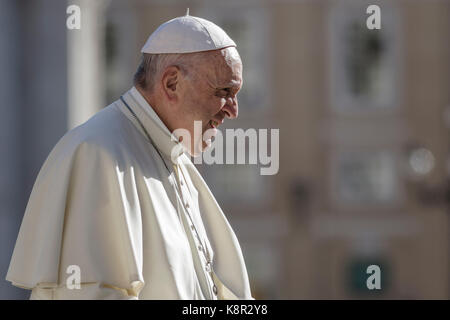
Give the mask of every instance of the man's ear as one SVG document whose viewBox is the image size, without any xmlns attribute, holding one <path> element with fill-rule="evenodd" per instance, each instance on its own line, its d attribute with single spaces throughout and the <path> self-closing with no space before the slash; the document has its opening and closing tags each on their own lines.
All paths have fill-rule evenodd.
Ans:
<svg viewBox="0 0 450 320">
<path fill-rule="evenodd" d="M 169 101 L 174 102 L 179 98 L 180 86 L 181 74 L 181 70 L 176 66 L 169 66 L 164 72 L 161 79 L 162 88 L 165 96 Z"/>
</svg>

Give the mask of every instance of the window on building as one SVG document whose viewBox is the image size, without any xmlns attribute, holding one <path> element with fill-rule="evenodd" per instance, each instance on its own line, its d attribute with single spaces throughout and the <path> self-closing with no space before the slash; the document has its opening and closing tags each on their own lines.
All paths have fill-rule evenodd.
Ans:
<svg viewBox="0 0 450 320">
<path fill-rule="evenodd" d="M 381 29 L 369 30 L 366 25 L 367 14 L 366 9 L 369 4 L 348 1 L 336 3 L 330 13 L 329 35 L 330 41 L 331 79 L 331 103 L 335 110 L 347 112 L 352 111 L 388 110 L 397 107 L 398 77 L 398 50 L 399 44 L 397 32 L 397 19 L 395 8 L 386 9 L 382 11 Z"/>
<path fill-rule="evenodd" d="M 367 151 L 348 151 L 339 153 L 335 162 L 333 161 L 335 167 L 333 171 L 335 176 L 333 191 L 334 197 L 339 203 L 348 205 L 387 204 L 392 204 L 398 200 L 398 181 L 396 163 L 396 158 L 393 152 L 385 150 L 377 151 L 369 150 Z"/>
</svg>

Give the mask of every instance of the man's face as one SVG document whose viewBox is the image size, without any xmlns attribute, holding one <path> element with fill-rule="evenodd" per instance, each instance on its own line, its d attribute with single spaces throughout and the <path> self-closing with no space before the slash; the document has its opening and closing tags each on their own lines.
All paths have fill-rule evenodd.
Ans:
<svg viewBox="0 0 450 320">
<path fill-rule="evenodd" d="M 238 109 L 237 94 L 241 88 L 242 84 L 242 63 L 235 47 L 232 47 L 206 53 L 196 66 L 191 71 L 193 78 L 186 81 L 182 91 L 179 109 L 179 127 L 186 129 L 190 132 L 191 140 L 191 151 L 192 155 L 197 155 L 207 147 L 211 138 L 215 135 L 217 127 L 227 118 L 233 119 L 238 116 Z M 194 132 L 194 121 L 201 121 L 201 131 Z M 206 131 L 205 137 L 206 143 L 203 139 L 203 135 Z"/>
</svg>

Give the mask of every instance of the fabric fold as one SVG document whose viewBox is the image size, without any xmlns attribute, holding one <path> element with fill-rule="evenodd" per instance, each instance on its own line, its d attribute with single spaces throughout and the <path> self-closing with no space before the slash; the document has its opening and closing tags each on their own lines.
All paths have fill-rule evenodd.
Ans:
<svg viewBox="0 0 450 320">
<path fill-rule="evenodd" d="M 136 282 L 144 284 L 142 273 L 142 236 L 139 231 L 142 227 L 138 200 L 132 179 L 123 175 L 111 155 L 93 142 L 83 142 L 74 146 L 66 140 L 56 146 L 54 151 L 44 164 L 33 189 L 20 230 L 6 279 L 24 288 L 49 288 L 63 286 L 68 276 L 67 268 L 72 265 L 79 266 L 81 282 L 101 282 L 132 291 L 136 290 Z"/>
</svg>

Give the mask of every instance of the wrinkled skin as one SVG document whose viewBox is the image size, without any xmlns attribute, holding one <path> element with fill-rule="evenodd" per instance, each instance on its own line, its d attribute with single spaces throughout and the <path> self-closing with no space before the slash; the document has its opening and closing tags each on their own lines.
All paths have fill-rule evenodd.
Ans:
<svg viewBox="0 0 450 320">
<path fill-rule="evenodd" d="M 215 127 L 221 124 L 225 118 L 233 119 L 238 116 L 238 102 L 236 96 L 242 86 L 242 63 L 236 48 L 230 47 L 224 49 L 200 53 L 194 60 L 195 64 L 188 70 L 187 76 L 177 66 L 170 66 L 163 72 L 160 80 L 156 84 L 154 92 L 150 94 L 138 88 L 155 111 L 171 132 L 181 128 L 189 131 L 191 139 L 189 147 L 187 141 L 183 142 L 191 155 L 196 156 L 208 146 L 200 135 L 194 136 L 194 121 L 202 121 L 202 135 L 206 130 L 211 129 L 211 120 L 216 121 Z"/>
</svg>

